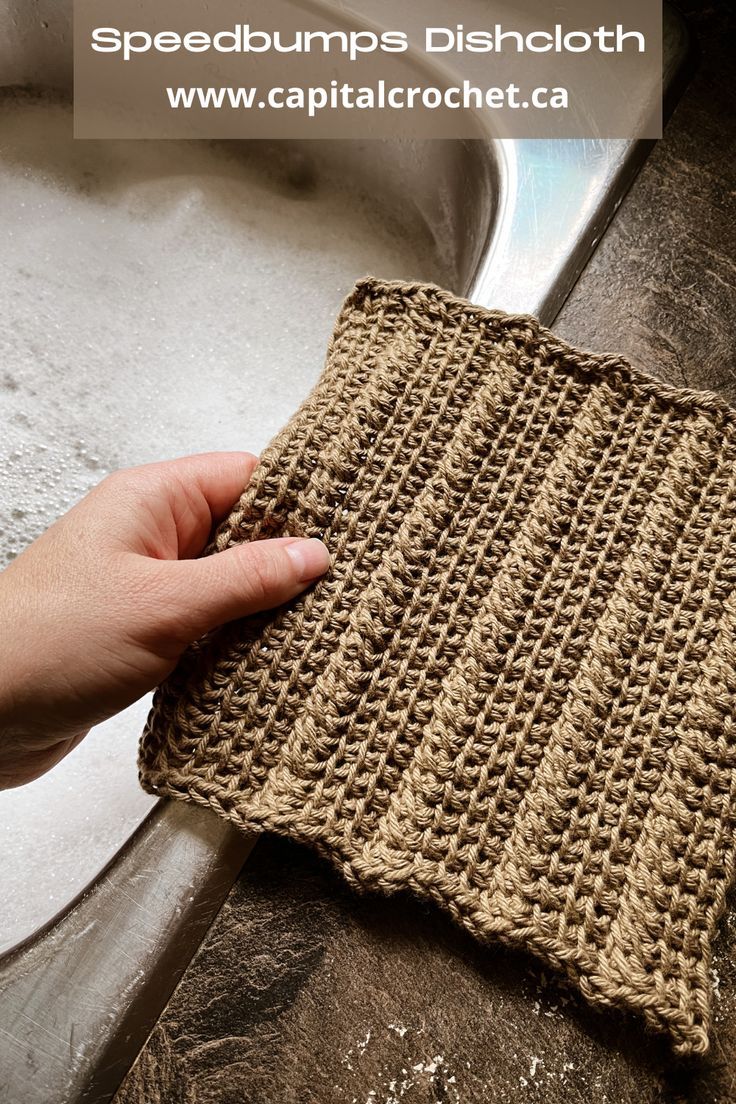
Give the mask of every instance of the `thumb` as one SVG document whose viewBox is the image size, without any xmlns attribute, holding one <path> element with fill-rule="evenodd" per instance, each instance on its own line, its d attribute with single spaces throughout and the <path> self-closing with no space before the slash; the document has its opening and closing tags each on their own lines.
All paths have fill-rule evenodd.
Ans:
<svg viewBox="0 0 736 1104">
<path fill-rule="evenodd" d="M 170 564 L 175 576 L 173 580 L 181 619 L 191 640 L 226 622 L 275 607 L 294 597 L 327 571 L 330 565 L 329 551 L 319 539 L 278 538 L 241 544 L 201 559 L 178 561 Z"/>
</svg>

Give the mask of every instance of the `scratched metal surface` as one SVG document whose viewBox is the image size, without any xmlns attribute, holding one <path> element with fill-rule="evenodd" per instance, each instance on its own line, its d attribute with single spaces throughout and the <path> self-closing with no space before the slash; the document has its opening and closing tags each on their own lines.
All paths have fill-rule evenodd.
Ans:
<svg viewBox="0 0 736 1104">
<path fill-rule="evenodd" d="M 119 1080 L 126 1067 L 121 1062 L 126 1037 L 144 1038 L 156 1014 L 208 927 L 253 843 L 231 830 L 226 830 L 203 810 L 155 808 L 118 861 L 98 879 L 84 901 L 41 938 L 4 961 L 0 986 L 3 1012 L 0 1021 L 0 1099 L 8 1104 L 22 1104 L 27 1100 L 56 1104 L 87 1099 L 92 1069 L 103 1079 Z M 112 1055 L 107 1050 L 108 1031 L 113 1029 L 117 1044 Z M 154 956 L 158 971 L 149 969 Z"/>
</svg>

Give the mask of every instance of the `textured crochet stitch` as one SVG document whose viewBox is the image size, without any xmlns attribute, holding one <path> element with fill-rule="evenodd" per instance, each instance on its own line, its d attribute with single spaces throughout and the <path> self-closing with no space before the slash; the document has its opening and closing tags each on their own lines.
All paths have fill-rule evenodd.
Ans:
<svg viewBox="0 0 736 1104">
<path fill-rule="evenodd" d="M 711 1014 L 710 945 L 734 867 L 736 632 L 736 415 L 716 396 L 669 388 L 617 359 L 577 352 L 529 317 L 484 310 L 430 285 L 361 280 L 341 309 L 321 379 L 307 401 L 264 454 L 250 484 L 209 548 L 284 534 L 322 536 L 334 562 L 327 576 L 286 608 L 226 626 L 193 646 L 157 694 L 139 754 L 142 784 L 152 792 L 206 804 L 244 830 L 271 829 L 317 846 L 357 886 L 389 892 L 408 887 L 439 902 L 474 936 L 522 946 L 563 971 L 591 1002 L 637 1009 L 685 1055 L 706 1051 Z"/>
</svg>

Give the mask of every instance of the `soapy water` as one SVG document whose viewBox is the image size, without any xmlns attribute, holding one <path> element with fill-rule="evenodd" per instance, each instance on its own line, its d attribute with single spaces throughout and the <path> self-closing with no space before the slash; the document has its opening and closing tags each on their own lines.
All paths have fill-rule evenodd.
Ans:
<svg viewBox="0 0 736 1104">
<path fill-rule="evenodd" d="M 3 309 L 0 315 L 0 567 L 6 564 L 108 472 L 126 466 L 202 451 L 240 449 L 259 452 L 294 411 L 318 378 L 336 310 L 357 277 L 370 272 L 395 278 L 449 280 L 432 235 L 409 204 L 377 199 L 371 188 L 322 164 L 303 144 L 125 141 L 73 141 L 71 109 L 67 103 L 23 92 L 0 97 L 0 284 Z M 13 945 L 46 922 L 90 882 L 141 821 L 154 802 L 137 787 L 136 746 L 149 704 L 147 699 L 97 728 L 50 774 L 23 788 L 0 793 L 0 951 Z"/>
</svg>

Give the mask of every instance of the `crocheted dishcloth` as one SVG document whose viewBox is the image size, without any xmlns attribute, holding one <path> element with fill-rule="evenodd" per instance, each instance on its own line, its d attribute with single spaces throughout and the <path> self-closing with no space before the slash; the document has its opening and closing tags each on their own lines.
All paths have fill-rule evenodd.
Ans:
<svg viewBox="0 0 736 1104">
<path fill-rule="evenodd" d="M 308 842 L 330 857 L 353 885 L 390 892 L 407 887 L 440 903 L 472 934 L 524 947 L 564 972 L 591 1002 L 636 1008 L 684 1054 L 708 1049 L 710 944 L 734 868 L 736 554 L 736 417 L 716 396 L 667 387 L 612 356 L 595 356 L 573 349 L 530 318 L 482 309 L 430 285 L 360 281 L 341 310 L 322 376 L 311 396 L 264 454 L 249 486 L 209 548 L 282 534 L 321 536 L 331 550 L 334 566 L 325 578 L 284 608 L 224 627 L 189 649 L 173 676 L 158 690 L 140 751 L 141 783 L 152 792 L 205 804 L 246 831 L 268 829 Z"/>
</svg>

